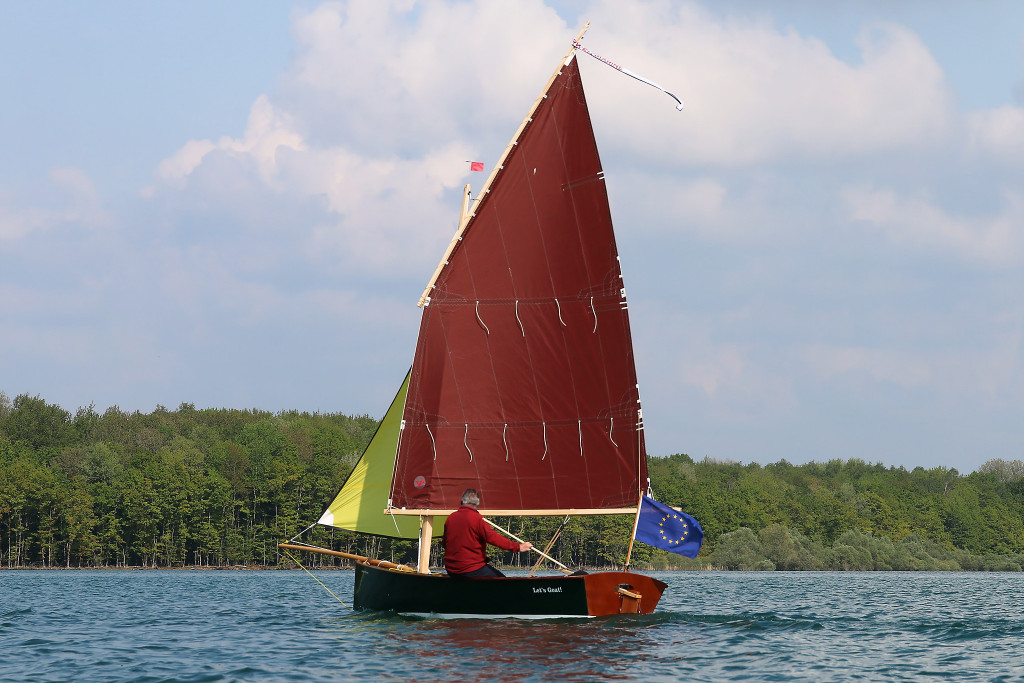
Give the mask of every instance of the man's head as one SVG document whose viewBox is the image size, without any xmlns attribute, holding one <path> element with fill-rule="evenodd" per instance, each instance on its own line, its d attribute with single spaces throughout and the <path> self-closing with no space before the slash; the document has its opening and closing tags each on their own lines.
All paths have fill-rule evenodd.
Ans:
<svg viewBox="0 0 1024 683">
<path fill-rule="evenodd" d="M 476 508 L 480 503 L 479 495 L 475 489 L 466 489 L 462 495 L 461 500 L 461 505 L 468 505 Z"/>
</svg>

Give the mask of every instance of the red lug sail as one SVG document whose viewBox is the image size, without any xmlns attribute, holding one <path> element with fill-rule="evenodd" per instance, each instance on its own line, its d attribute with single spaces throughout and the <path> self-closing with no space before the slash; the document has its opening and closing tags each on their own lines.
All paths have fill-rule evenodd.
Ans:
<svg viewBox="0 0 1024 683">
<path fill-rule="evenodd" d="M 405 409 L 391 494 L 393 508 L 441 510 L 457 508 L 464 489 L 476 488 L 481 494 L 481 508 L 491 510 L 594 510 L 635 507 L 647 477 L 641 414 L 626 302 L 601 165 L 577 63 L 572 57 L 556 76 L 486 191 L 476 204 L 462 237 L 439 272 L 424 308 Z"/>
</svg>

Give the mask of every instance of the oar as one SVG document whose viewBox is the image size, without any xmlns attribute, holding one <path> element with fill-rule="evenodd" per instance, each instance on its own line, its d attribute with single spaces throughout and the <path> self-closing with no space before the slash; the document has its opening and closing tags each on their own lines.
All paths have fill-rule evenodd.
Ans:
<svg viewBox="0 0 1024 683">
<path fill-rule="evenodd" d="M 574 573 L 568 567 L 554 558 L 541 551 L 534 547 L 530 548 L 538 553 L 538 554 L 559 566 L 560 570 L 567 575 Z M 483 518 L 489 525 L 513 539 L 521 543 L 526 543 L 524 541 L 513 534 L 492 522 L 488 518 Z"/>
<path fill-rule="evenodd" d="M 403 571 L 414 571 L 413 569 L 405 565 L 398 564 L 387 561 L 375 559 L 348 553 L 321 548 L 315 546 L 297 545 L 285 543 L 279 543 L 278 547 L 286 549 L 305 551 L 341 557 L 383 568 L 396 569 Z"/>
<path fill-rule="evenodd" d="M 544 550 L 544 553 L 548 553 L 565 527 L 570 517 L 568 514 L 566 516 L 553 535 L 547 544 Z M 531 577 L 535 574 L 544 558 L 539 556 L 527 577 Z"/>
</svg>

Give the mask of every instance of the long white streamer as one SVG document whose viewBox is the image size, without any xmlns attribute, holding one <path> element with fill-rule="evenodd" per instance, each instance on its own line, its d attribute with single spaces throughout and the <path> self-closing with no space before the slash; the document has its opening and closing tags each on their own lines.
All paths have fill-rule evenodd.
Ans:
<svg viewBox="0 0 1024 683">
<path fill-rule="evenodd" d="M 573 41 L 574 47 L 613 68 L 639 81 L 649 85 L 663 92 L 668 95 L 677 102 L 676 110 L 682 111 L 684 107 L 683 102 L 675 95 L 656 83 L 620 66 L 620 65 L 590 51 L 577 41 Z"/>
</svg>

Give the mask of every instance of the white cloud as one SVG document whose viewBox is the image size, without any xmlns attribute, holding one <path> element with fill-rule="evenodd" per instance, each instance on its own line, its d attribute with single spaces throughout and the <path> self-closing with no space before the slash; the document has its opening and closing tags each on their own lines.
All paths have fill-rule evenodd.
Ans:
<svg viewBox="0 0 1024 683">
<path fill-rule="evenodd" d="M 358 148 L 383 153 L 417 154 L 438 143 L 465 136 L 468 129 L 490 128 L 497 121 L 517 121 L 566 47 L 568 29 L 555 12 L 538 0 L 510 2 L 458 3 L 444 2 L 381 2 L 325 3 L 295 21 L 293 32 L 301 47 L 296 60 L 279 86 L 279 95 L 302 111 L 300 118 L 311 139 L 329 145 L 342 137 Z"/>
<path fill-rule="evenodd" d="M 731 194 L 720 179 L 713 177 L 699 177 L 691 179 L 682 179 L 676 176 L 653 178 L 647 173 L 634 171 L 615 175 L 611 181 L 617 194 L 624 196 L 631 206 L 650 211 L 652 215 L 641 222 L 645 231 L 671 231 L 677 229 L 678 224 L 684 222 L 696 230 L 708 233 L 719 233 L 723 230 L 735 227 L 737 197 Z M 664 216 L 672 216 L 675 220 L 664 220 Z M 654 215 L 663 217 L 659 221 Z"/>
<path fill-rule="evenodd" d="M 306 224 L 289 226 L 285 250 L 298 250 L 312 262 L 338 264 L 346 270 L 386 274 L 409 268 L 427 274 L 456 226 L 458 205 L 453 191 L 467 179 L 467 159 L 479 159 L 480 147 L 463 139 L 467 121 L 503 106 L 502 118 L 514 122 L 527 101 L 521 93 L 525 84 L 537 89 L 536 65 L 550 66 L 549 51 L 514 43 L 565 40 L 558 15 L 538 1 L 510 4 L 429 3 L 413 8 L 412 3 L 326 3 L 296 18 L 293 31 L 300 44 L 299 54 L 274 95 L 262 95 L 254 102 L 243 138 L 189 141 L 157 168 L 158 185 L 145 189 L 143 196 L 151 199 L 184 191 L 198 207 L 237 207 L 252 231 L 268 217 L 253 214 L 253 205 L 274 195 L 307 207 Z M 503 48 L 535 58 L 508 60 Z"/>
<path fill-rule="evenodd" d="M 914 32 L 894 24 L 881 24 L 864 29 L 859 38 L 863 63 L 849 64 L 836 57 L 822 41 L 761 22 L 722 21 L 691 4 L 640 3 L 624 13 L 619 2 L 604 2 L 596 13 L 592 49 L 654 80 L 682 97 L 688 108 L 678 116 L 665 96 L 640 84 L 610 80 L 623 77 L 599 65 L 601 86 L 589 89 L 599 111 L 610 110 L 608 128 L 616 130 L 616 148 L 632 149 L 651 161 L 674 159 L 682 165 L 744 165 L 775 160 L 859 158 L 889 149 L 919 149 L 946 136 L 953 125 L 952 97 L 940 66 Z"/>
<path fill-rule="evenodd" d="M 515 3 L 327 2 L 293 20 L 298 54 L 273 93 L 257 98 L 242 139 L 190 140 L 158 167 L 159 186 L 146 195 L 173 190 L 205 191 L 205 200 L 249 210 L 252 200 L 231 198 L 269 192 L 311 208 L 312 222 L 291 228 L 289 238 L 309 258 L 338 260 L 347 270 L 386 273 L 389 268 L 429 269 L 427 253 L 444 245 L 455 223 L 454 189 L 467 179 L 465 161 L 497 146 L 504 125 L 510 132 L 575 29 L 538 0 Z M 678 215 L 716 239 L 770 239 L 779 228 L 811 225 L 808 220 L 768 220 L 785 212 L 767 211 L 761 188 L 738 194 L 713 176 L 683 181 L 659 170 L 687 165 L 764 163 L 770 160 L 858 158 L 885 150 L 916 148 L 949 132 L 952 110 L 942 71 L 916 35 L 896 25 L 878 25 L 860 35 L 863 63 L 852 66 L 835 57 L 823 42 L 763 23 L 718 20 L 694 5 L 604 3 L 591 6 L 594 25 L 586 40 L 594 48 L 683 94 L 691 105 L 681 117 L 664 96 L 595 62 L 587 64 L 588 89 L 603 148 L 621 156 L 649 159 L 627 182 L 658 201 L 676 206 Z M 218 153 L 237 163 L 220 163 Z"/>
<path fill-rule="evenodd" d="M 208 154 L 217 150 L 239 157 L 247 157 L 254 161 L 260 178 L 267 185 L 273 185 L 277 170 L 277 156 L 281 147 L 302 152 L 306 147 L 302 138 L 293 128 L 291 118 L 287 113 L 276 110 L 265 95 L 260 95 L 251 108 L 248 122 L 243 139 L 223 137 L 217 143 L 207 140 L 195 140 L 187 142 L 181 149 L 158 166 L 157 175 L 161 180 L 180 186 L 185 178 L 197 168 Z"/>
<path fill-rule="evenodd" d="M 662 433 L 680 437 L 679 428 L 669 415 L 686 412 L 688 421 L 700 421 L 702 416 L 720 420 L 732 419 L 743 423 L 758 422 L 790 412 L 796 403 L 792 383 L 781 368 L 773 367 L 759 359 L 752 343 L 736 337 L 729 327 L 737 321 L 751 318 L 751 311 L 727 311 L 714 315 L 694 315 L 683 313 L 662 301 L 631 307 L 631 326 L 636 347 L 643 350 L 636 358 L 645 412 L 660 420 Z"/>
<path fill-rule="evenodd" d="M 934 378 L 928 363 L 917 355 L 890 349 L 855 347 L 839 347 L 820 345 L 812 345 L 799 350 L 799 357 L 822 379 L 828 381 L 839 375 L 862 372 L 876 382 L 890 383 L 905 388 L 917 387 Z"/>
<path fill-rule="evenodd" d="M 24 208 L 16 207 L 12 198 L 0 195 L 0 239 L 16 240 L 36 230 L 46 229 L 54 223 L 55 217 L 52 212 L 34 208 Z"/>
<path fill-rule="evenodd" d="M 72 226 L 76 229 L 101 229 L 109 227 L 114 221 L 113 215 L 103 207 L 103 203 L 91 179 L 82 169 L 71 167 L 53 167 L 48 174 L 49 187 L 46 198 L 35 205 L 26 206 L 24 201 L 19 201 L 10 193 L 0 193 L 0 239 L 16 240 L 35 232 L 47 231 L 62 226 Z"/>
<path fill-rule="evenodd" d="M 952 409 L 966 401 L 989 410 L 1001 410 L 1007 405 L 1017 405 L 1024 396 L 1021 380 L 1024 333 L 1024 310 L 1016 309 L 991 317 L 980 316 L 965 322 L 971 329 L 945 330 L 936 328 L 932 345 L 876 347 L 815 344 L 794 348 L 794 357 L 810 371 L 814 379 L 839 391 L 855 391 L 852 387 L 857 385 L 877 387 L 880 393 L 886 385 L 905 391 L 907 396 L 925 396 L 942 410 Z M 924 320 L 920 318 L 909 326 L 917 330 Z"/>
<path fill-rule="evenodd" d="M 967 434 L 964 414 L 973 407 L 992 425 L 1022 398 L 1020 269 L 1024 263 L 1024 198 L 1019 177 L 1024 150 L 1024 109 L 1010 106 L 958 115 L 942 68 L 920 36 L 896 24 L 830 27 L 858 40 L 859 56 L 849 60 L 820 38 L 735 11 L 721 19 L 694 2 L 566 2 L 593 22 L 585 45 L 681 95 L 688 107 L 680 114 L 666 96 L 581 54 L 580 59 L 608 181 L 630 295 L 638 367 L 653 453 L 689 449 L 693 435 L 710 452 L 725 438 L 732 458 L 798 458 L 793 434 L 832 446 L 821 420 L 843 422 L 852 406 L 867 423 L 900 402 Z M 415 342 L 416 299 L 456 227 L 460 185 L 486 177 L 468 173 L 467 159 L 493 164 L 579 26 L 538 1 L 484 2 L 327 2 L 293 16 L 294 57 L 266 93 L 252 92 L 248 120 L 178 141 L 139 198 L 103 197 L 84 171 L 63 167 L 33 193 L 0 192 L 0 246 L 8 279 L 0 281 L 0 340 L 24 367 L 54 366 L 53 387 L 75 373 L 80 394 L 148 407 L 183 400 L 241 406 L 306 407 L 313 398 L 329 410 L 374 411 L 371 394 L 390 398 Z M 750 448 L 774 429 L 774 447 Z"/>
<path fill-rule="evenodd" d="M 851 221 L 861 221 L 877 227 L 895 246 L 916 251 L 932 251 L 983 264 L 1007 267 L 1020 267 L 1024 262 L 1024 195 L 1017 192 L 1005 192 L 1003 204 L 998 215 L 980 216 L 954 216 L 940 207 L 926 195 L 902 197 L 892 190 L 861 187 L 851 187 L 842 192 Z"/>
<path fill-rule="evenodd" d="M 995 109 L 970 112 L 966 117 L 966 124 L 969 136 L 970 150 L 976 155 L 997 159 L 1018 166 L 1024 164 L 1024 108 L 1010 105 L 1006 105 Z"/>
</svg>

